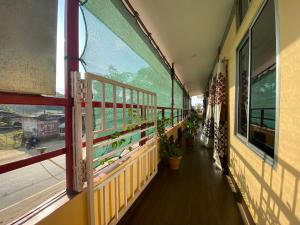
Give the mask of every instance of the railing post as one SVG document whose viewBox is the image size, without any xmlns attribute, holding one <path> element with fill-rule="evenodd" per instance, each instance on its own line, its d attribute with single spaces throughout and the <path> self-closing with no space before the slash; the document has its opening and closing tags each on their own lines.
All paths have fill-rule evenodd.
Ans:
<svg viewBox="0 0 300 225">
<path fill-rule="evenodd" d="M 66 42 L 65 49 L 65 95 L 67 103 L 65 110 L 65 133 L 66 155 L 66 184 L 68 192 L 73 192 L 73 157 L 73 107 L 72 86 L 71 81 L 72 83 L 71 72 L 79 71 L 78 52 L 78 5 L 79 7 L 78 0 L 66 0 L 65 5 L 65 38 Z"/>
<path fill-rule="evenodd" d="M 162 108 L 162 119 L 166 118 L 165 117 L 165 108 Z"/>
<path fill-rule="evenodd" d="M 144 105 L 141 107 L 141 112 L 142 118 L 143 118 L 145 107 L 144 109 Z M 146 136 L 146 132 L 144 131 L 142 132 L 141 133 L 141 139 L 142 139 Z M 146 128 L 146 124 L 144 122 L 141 126 L 141 130 L 144 130 Z M 139 142 L 140 147 L 141 146 L 145 144 L 146 142 L 146 140 L 143 140 Z M 144 102 L 142 103 L 144 104 Z"/>
<path fill-rule="evenodd" d="M 264 125 L 264 109 L 261 109 L 260 114 L 261 114 L 260 117 L 261 117 L 260 120 L 260 126 L 263 127 Z"/>
<path fill-rule="evenodd" d="M 171 73 L 172 85 L 171 94 L 172 98 L 171 103 L 171 114 L 172 124 L 172 128 L 174 125 L 174 78 L 175 76 L 174 63 L 172 63 Z"/>
</svg>

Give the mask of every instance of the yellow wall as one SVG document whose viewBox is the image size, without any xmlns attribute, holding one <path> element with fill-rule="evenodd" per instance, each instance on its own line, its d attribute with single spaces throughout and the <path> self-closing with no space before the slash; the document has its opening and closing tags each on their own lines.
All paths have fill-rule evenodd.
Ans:
<svg viewBox="0 0 300 225">
<path fill-rule="evenodd" d="M 86 191 L 83 191 L 75 196 L 75 197 L 45 218 L 38 223 L 40 225 L 64 225 L 68 224 L 77 225 L 88 225 L 87 210 L 87 198 Z M 104 224 L 102 206 L 103 189 L 95 192 L 94 198 L 95 204 L 95 208 L 96 224 Z M 107 193 L 109 193 L 108 199 L 108 205 L 109 209 L 107 212 L 107 218 L 112 218 L 115 216 L 114 197 L 115 184 L 113 180 L 105 186 Z M 119 205 L 120 207 L 124 206 L 124 175 L 119 176 Z M 178 128 L 184 127 L 186 123 L 182 122 L 167 131 L 167 136 L 173 135 L 175 140 L 177 139 L 177 132 Z M 127 198 L 129 202 L 132 196 L 130 185 L 130 172 L 128 167 L 127 176 Z M 141 183 L 145 182 L 145 177 L 153 171 L 152 167 L 146 165 L 145 169 L 141 175 Z M 137 191 L 137 165 L 135 164 L 133 168 L 134 180 L 134 190 Z M 130 162 L 126 162 L 111 173 L 115 173 Z M 131 158 L 134 158 L 149 148 L 149 146 L 147 146 L 134 156 Z M 145 162 L 142 159 L 142 169 Z M 110 178 L 110 174 L 106 176 Z M 105 177 L 104 179 L 101 181 L 105 181 Z"/>
<path fill-rule="evenodd" d="M 230 169 L 234 176 L 256 223 L 260 225 L 269 224 L 289 224 L 293 225 L 300 224 L 300 189 L 299 185 L 300 173 L 300 106 L 299 102 L 300 96 L 300 0 L 278 0 L 279 10 L 280 52 L 280 62 L 279 66 L 280 80 L 280 107 L 278 157 L 277 167 L 273 168 L 252 151 L 235 136 L 234 130 L 236 63 L 236 49 L 246 32 L 254 18 L 263 0 L 252 0 L 247 14 L 240 29 L 236 31 L 236 21 L 234 19 L 222 50 L 220 57 L 229 59 L 228 69 L 229 83 L 229 119 Z"/>
</svg>

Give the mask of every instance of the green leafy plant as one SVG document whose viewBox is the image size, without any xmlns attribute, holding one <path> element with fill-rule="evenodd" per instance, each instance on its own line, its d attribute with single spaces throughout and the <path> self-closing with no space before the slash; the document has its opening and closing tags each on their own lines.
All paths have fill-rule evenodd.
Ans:
<svg viewBox="0 0 300 225">
<path fill-rule="evenodd" d="M 112 149 L 116 149 L 120 147 L 125 143 L 125 139 L 120 139 L 114 142 L 112 142 L 111 147 L 112 145 Z M 115 133 L 111 134 L 111 139 L 116 139 L 121 136 L 121 132 L 117 131 Z"/>
<path fill-rule="evenodd" d="M 165 127 L 171 124 L 172 122 L 173 121 L 169 118 L 164 118 L 162 119 L 158 119 L 157 122 L 157 131 L 159 139 L 160 147 L 160 154 L 161 158 L 165 158 L 167 157 L 171 158 L 174 157 L 178 158 L 178 157 L 182 156 L 182 152 L 180 147 L 176 144 L 172 138 L 168 138 L 168 137 L 165 132 Z"/>
<path fill-rule="evenodd" d="M 131 109 L 131 107 L 128 111 L 128 117 L 129 115 L 128 124 L 126 127 L 123 131 L 130 132 L 131 132 L 138 128 L 143 122 L 143 121 L 139 115 L 137 110 L 135 109 Z M 115 150 L 122 147 L 126 142 L 126 139 L 124 138 L 119 139 L 119 138 L 122 134 L 122 132 L 120 131 L 115 131 L 114 133 L 110 135 L 110 136 L 112 140 L 117 139 L 119 140 L 117 140 L 112 142 L 111 145 L 111 149 L 114 150 Z M 113 163 L 114 161 L 115 160 L 111 160 L 117 156 L 113 156 L 109 157 L 100 161 L 99 162 L 100 165 L 102 165 L 106 162 L 108 162 L 109 165 Z M 130 137 L 126 145 L 129 145 L 133 142 L 133 136 L 130 136 Z M 129 146 L 127 150 L 131 151 L 133 150 L 132 146 Z M 119 154 L 121 155 L 124 150 Z M 107 146 L 107 148 L 110 148 L 110 146 Z M 109 151 L 109 149 L 106 150 Z M 121 156 L 118 157 L 121 158 Z"/>
<path fill-rule="evenodd" d="M 200 125 L 200 119 L 198 115 L 196 114 L 198 113 L 193 112 L 188 118 L 186 123 L 186 127 L 185 132 L 187 138 L 194 137 L 196 135 Z"/>
</svg>

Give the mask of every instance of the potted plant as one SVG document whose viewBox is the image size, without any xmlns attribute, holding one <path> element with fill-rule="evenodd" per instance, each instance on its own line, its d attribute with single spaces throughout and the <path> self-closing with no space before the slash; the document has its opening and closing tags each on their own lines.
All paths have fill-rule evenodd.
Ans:
<svg viewBox="0 0 300 225">
<path fill-rule="evenodd" d="M 200 126 L 200 119 L 196 112 L 192 112 L 190 116 L 188 118 L 186 123 L 186 127 L 185 132 L 186 142 L 188 145 L 192 145 L 193 143 L 194 137 L 195 137 Z"/>
<path fill-rule="evenodd" d="M 182 152 L 179 146 L 174 142 L 173 138 L 168 138 L 165 132 L 165 127 L 170 124 L 171 124 L 171 119 L 167 118 L 169 119 L 161 119 L 157 121 L 157 130 L 159 139 L 160 147 L 160 155 L 162 159 L 167 159 L 170 169 L 174 170 L 178 170 L 182 159 Z"/>
<path fill-rule="evenodd" d="M 166 156 L 167 155 L 169 167 L 173 170 L 179 170 L 180 165 L 182 158 L 182 152 L 180 147 L 174 142 L 172 142 L 170 141 L 169 147 L 165 152 Z"/>
</svg>

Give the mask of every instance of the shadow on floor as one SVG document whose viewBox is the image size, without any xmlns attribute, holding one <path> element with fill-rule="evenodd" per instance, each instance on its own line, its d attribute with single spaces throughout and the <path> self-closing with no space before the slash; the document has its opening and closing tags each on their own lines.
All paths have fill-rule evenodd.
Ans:
<svg viewBox="0 0 300 225">
<path fill-rule="evenodd" d="M 212 151 L 202 147 L 197 140 L 193 146 L 186 146 L 183 143 L 184 151 L 184 158 L 179 171 L 170 171 L 166 165 L 160 165 L 158 173 L 141 196 L 138 199 L 117 225 L 212 225 L 242 225 L 243 222 L 233 195 L 229 186 L 226 177 L 213 167 Z"/>
</svg>

